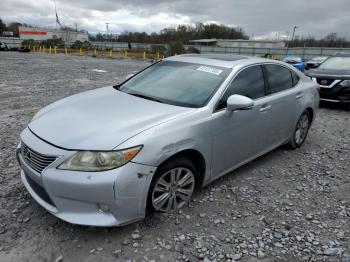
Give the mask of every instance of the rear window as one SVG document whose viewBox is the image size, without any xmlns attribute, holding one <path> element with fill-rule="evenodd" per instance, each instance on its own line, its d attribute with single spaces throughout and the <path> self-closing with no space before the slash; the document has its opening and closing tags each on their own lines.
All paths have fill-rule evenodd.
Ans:
<svg viewBox="0 0 350 262">
<path fill-rule="evenodd" d="M 269 94 L 271 94 L 279 92 L 293 87 L 293 83 L 291 71 L 285 67 L 278 65 L 265 65 L 269 87 Z"/>
</svg>

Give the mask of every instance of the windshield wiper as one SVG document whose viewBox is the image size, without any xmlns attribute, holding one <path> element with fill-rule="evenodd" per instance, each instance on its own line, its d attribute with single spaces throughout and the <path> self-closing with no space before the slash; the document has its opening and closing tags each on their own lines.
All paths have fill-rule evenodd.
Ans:
<svg viewBox="0 0 350 262">
<path fill-rule="evenodd" d="M 161 103 L 165 103 L 165 101 L 149 96 L 137 93 L 128 93 L 128 94 L 138 97 L 153 101 L 159 102 Z"/>
</svg>

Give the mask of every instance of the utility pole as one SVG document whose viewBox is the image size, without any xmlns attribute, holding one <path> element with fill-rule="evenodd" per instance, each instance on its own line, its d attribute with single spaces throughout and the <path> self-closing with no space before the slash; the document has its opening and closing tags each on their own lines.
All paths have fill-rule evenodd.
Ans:
<svg viewBox="0 0 350 262">
<path fill-rule="evenodd" d="M 74 23 L 76 32 L 75 35 L 75 41 L 77 41 L 78 29 L 78 24 L 76 23 Z"/>
<path fill-rule="evenodd" d="M 106 24 L 107 40 L 108 43 L 109 33 L 109 24 L 111 24 L 106 22 L 105 24 Z"/>
<path fill-rule="evenodd" d="M 296 29 L 299 27 L 295 26 L 294 27 L 293 32 L 291 40 L 291 45 L 293 42 L 294 38 Z"/>
</svg>

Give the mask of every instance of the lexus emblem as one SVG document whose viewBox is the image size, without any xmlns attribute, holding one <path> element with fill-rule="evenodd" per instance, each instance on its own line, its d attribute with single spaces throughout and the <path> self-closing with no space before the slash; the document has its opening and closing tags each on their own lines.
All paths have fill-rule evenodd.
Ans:
<svg viewBox="0 0 350 262">
<path fill-rule="evenodd" d="M 323 79 L 323 81 L 322 79 L 320 83 L 323 85 L 327 85 L 328 81 L 325 79 Z"/>
</svg>

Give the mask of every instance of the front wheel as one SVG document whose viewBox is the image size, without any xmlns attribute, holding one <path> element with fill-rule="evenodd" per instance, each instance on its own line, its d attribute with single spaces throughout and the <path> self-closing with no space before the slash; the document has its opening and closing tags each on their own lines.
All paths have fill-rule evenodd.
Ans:
<svg viewBox="0 0 350 262">
<path fill-rule="evenodd" d="M 149 199 L 151 206 L 155 211 L 166 212 L 179 209 L 185 205 L 190 199 L 194 191 L 196 179 L 196 169 L 193 164 L 189 159 L 180 157 L 169 161 L 160 167 L 156 174 L 156 176 L 152 182 L 149 193 Z"/>
<path fill-rule="evenodd" d="M 311 121 L 311 118 L 309 112 L 305 111 L 300 117 L 297 123 L 296 127 L 292 136 L 289 143 L 290 147 L 294 149 L 300 147 L 305 141 L 307 136 Z"/>
</svg>

